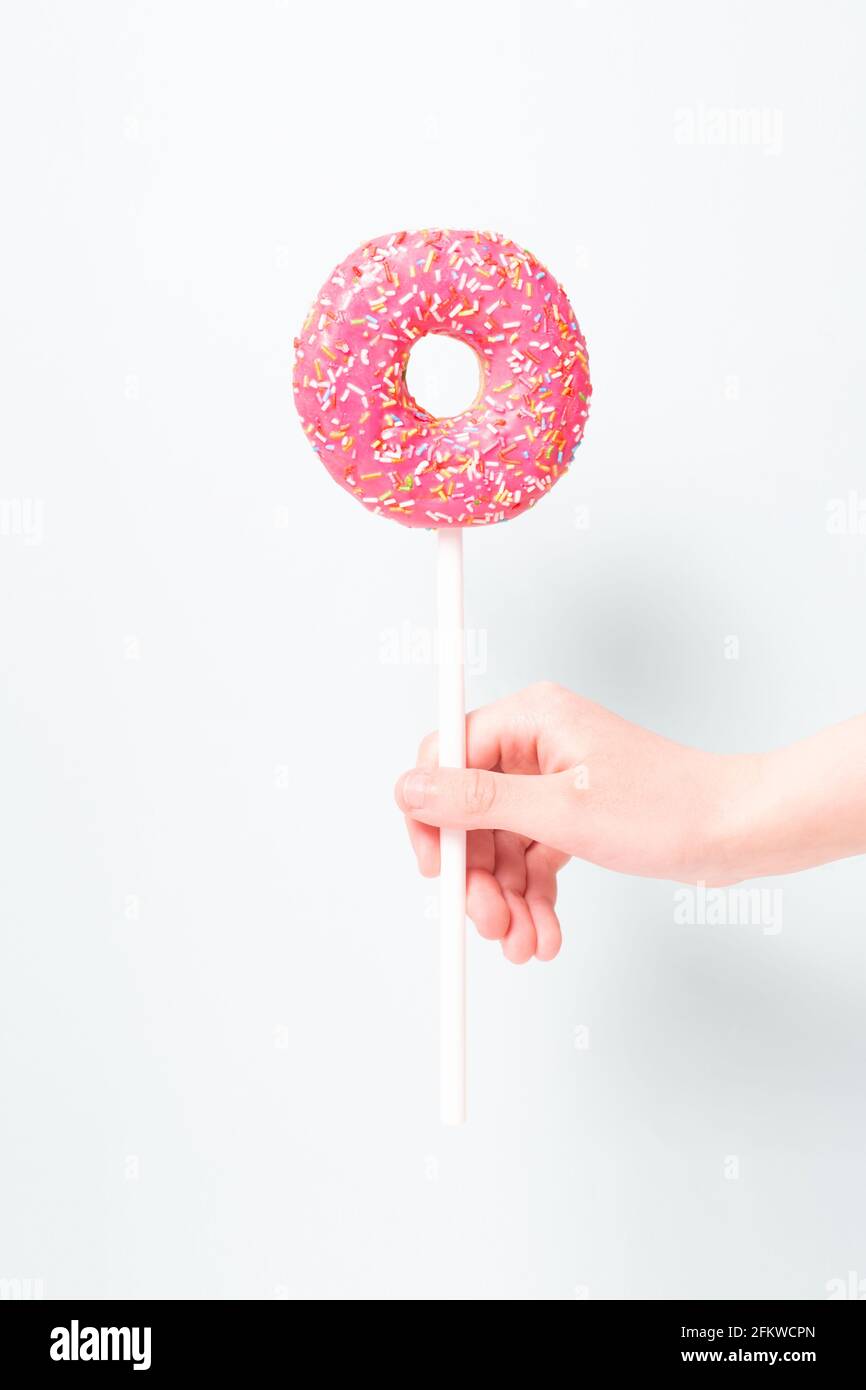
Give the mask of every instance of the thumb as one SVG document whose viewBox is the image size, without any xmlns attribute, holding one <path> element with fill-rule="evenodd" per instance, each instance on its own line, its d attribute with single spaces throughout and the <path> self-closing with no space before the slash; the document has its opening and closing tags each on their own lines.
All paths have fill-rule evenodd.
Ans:
<svg viewBox="0 0 866 1390">
<path fill-rule="evenodd" d="M 572 781 L 568 774 L 538 775 L 519 775 L 501 774 L 481 769 L 417 768 L 400 777 L 395 790 L 396 800 L 402 811 L 413 819 L 432 826 L 472 829 L 505 829 L 558 847 L 566 836 L 576 806 L 567 793 Z"/>
</svg>

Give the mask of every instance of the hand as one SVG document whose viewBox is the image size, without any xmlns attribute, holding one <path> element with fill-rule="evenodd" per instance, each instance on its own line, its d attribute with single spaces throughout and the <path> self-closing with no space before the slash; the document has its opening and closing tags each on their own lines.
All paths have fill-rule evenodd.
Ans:
<svg viewBox="0 0 866 1390">
<path fill-rule="evenodd" d="M 467 912 L 484 938 L 500 940 L 505 956 L 514 963 L 553 959 L 561 945 L 561 928 L 555 911 L 557 874 L 573 855 L 625 873 L 720 885 L 737 880 L 724 860 L 726 813 L 741 802 L 741 791 L 754 777 L 753 760 L 692 750 L 641 728 L 558 686 L 545 683 L 469 714 L 466 725 L 468 772 L 438 768 L 436 734 L 421 742 L 417 768 L 399 779 L 395 797 L 404 814 L 422 875 L 435 877 L 439 871 L 439 825 L 467 829 Z"/>
</svg>

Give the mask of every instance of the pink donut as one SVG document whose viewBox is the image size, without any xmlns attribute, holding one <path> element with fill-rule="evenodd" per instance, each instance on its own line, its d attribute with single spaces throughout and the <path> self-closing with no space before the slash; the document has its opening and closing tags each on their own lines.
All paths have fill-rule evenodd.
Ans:
<svg viewBox="0 0 866 1390">
<path fill-rule="evenodd" d="M 585 342 L 564 290 L 531 254 L 499 234 L 440 230 L 395 233 L 368 241 L 337 267 L 321 291 L 295 343 L 294 391 L 305 432 L 333 478 L 370 510 L 411 527 L 477 526 L 507 520 L 532 507 L 566 471 L 583 434 L 591 391 Z M 417 404 L 406 387 L 406 368 L 412 345 L 427 333 L 451 335 L 473 347 L 481 364 L 481 384 L 475 403 L 458 416 L 437 419 Z"/>
</svg>

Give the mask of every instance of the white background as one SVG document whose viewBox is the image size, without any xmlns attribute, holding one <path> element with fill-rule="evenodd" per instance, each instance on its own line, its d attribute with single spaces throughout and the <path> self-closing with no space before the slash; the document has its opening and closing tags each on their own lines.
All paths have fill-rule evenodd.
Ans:
<svg viewBox="0 0 866 1390">
<path fill-rule="evenodd" d="M 562 877 L 565 948 L 555 965 L 512 968 L 494 946 L 470 940 L 470 1125 L 450 1133 L 437 1124 L 435 887 L 417 878 L 390 795 L 434 716 L 434 674 L 422 653 L 433 615 L 433 538 L 369 516 L 333 484 L 303 440 L 291 399 L 292 337 L 330 268 L 368 235 L 427 225 L 500 229 L 532 249 L 567 287 L 589 342 L 595 394 L 585 441 L 571 474 L 526 518 L 467 539 L 467 621 L 488 643 L 468 680 L 472 705 L 545 677 L 558 680 L 678 740 L 729 751 L 772 747 L 866 708 L 866 535 L 828 531 L 828 503 L 864 495 L 864 11 L 857 3 L 468 3 L 55 3 L 6 5 L 2 23 L 2 536 L 0 1278 L 40 1281 L 47 1296 L 576 1298 L 826 1296 L 828 1280 L 865 1276 L 866 871 L 854 860 L 763 886 L 783 889 L 783 928 L 676 926 L 673 888 L 573 864 Z"/>
</svg>

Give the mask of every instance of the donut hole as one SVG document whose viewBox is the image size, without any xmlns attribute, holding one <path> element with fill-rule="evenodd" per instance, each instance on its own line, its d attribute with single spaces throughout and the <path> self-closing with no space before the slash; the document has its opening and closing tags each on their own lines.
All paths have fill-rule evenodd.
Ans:
<svg viewBox="0 0 866 1390">
<path fill-rule="evenodd" d="M 482 379 L 481 361 L 476 351 L 464 342 L 448 335 L 430 333 L 419 340 L 412 348 L 406 368 L 406 387 L 416 403 L 436 419 L 450 418 L 461 414 L 475 404 L 481 391 Z"/>
</svg>

